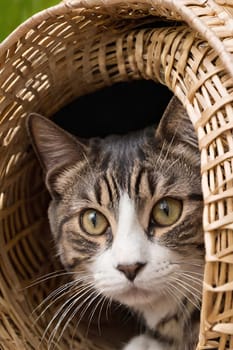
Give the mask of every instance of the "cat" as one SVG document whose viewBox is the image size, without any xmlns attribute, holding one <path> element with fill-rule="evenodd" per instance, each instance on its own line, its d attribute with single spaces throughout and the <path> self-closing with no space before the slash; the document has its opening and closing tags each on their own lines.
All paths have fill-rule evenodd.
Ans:
<svg viewBox="0 0 233 350">
<path fill-rule="evenodd" d="M 193 127 L 183 106 L 177 98 L 173 96 L 158 125 L 124 135 L 116 135 L 100 138 L 80 139 L 63 130 L 50 120 L 36 114 L 31 114 L 28 119 L 27 128 L 35 151 L 44 170 L 46 186 L 52 197 L 48 212 L 51 229 L 62 264 L 69 271 L 86 271 L 95 290 L 108 298 L 126 306 L 138 314 L 144 321 L 147 327 L 145 333 L 134 337 L 127 343 L 122 345 L 122 350 L 195 350 L 198 340 L 204 258 L 204 249 L 202 225 L 202 196 L 200 174 L 200 158 L 197 140 Z"/>
</svg>

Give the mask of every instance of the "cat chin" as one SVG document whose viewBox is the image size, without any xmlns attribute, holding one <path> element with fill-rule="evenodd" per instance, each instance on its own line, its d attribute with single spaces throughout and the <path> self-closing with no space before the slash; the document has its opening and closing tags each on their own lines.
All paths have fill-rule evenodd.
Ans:
<svg viewBox="0 0 233 350">
<path fill-rule="evenodd" d="M 128 306 L 132 307 L 136 307 L 150 304 L 154 302 L 158 299 L 160 298 L 160 294 L 156 294 L 133 286 L 134 287 L 129 288 L 125 291 L 114 295 L 113 298 L 117 301 Z"/>
</svg>

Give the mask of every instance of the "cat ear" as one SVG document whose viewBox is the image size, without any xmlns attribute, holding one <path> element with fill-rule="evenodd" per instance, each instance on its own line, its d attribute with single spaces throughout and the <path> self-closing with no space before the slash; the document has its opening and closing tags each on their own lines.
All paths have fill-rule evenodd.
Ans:
<svg viewBox="0 0 233 350">
<path fill-rule="evenodd" d="M 198 142 L 196 134 L 194 128 L 190 119 L 185 109 L 180 101 L 174 96 L 169 103 L 162 117 L 156 132 L 157 136 L 167 140 L 169 142 L 175 141 L 182 142 L 198 149 Z"/>
<path fill-rule="evenodd" d="M 86 153 L 86 146 L 80 142 L 73 136 L 48 119 L 38 114 L 33 113 L 28 116 L 27 123 L 27 128 L 34 149 L 46 175 L 46 184 L 52 195 L 53 193 L 53 184 L 56 180 L 56 176 L 64 169 L 82 160 Z"/>
</svg>

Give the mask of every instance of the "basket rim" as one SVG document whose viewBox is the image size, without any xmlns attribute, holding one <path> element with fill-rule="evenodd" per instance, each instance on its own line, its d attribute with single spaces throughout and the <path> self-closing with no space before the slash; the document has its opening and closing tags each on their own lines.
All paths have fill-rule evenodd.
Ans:
<svg viewBox="0 0 233 350">
<path fill-rule="evenodd" d="M 217 0 L 137 0 L 128 0 L 124 4 L 128 7 L 133 4 L 150 6 L 156 17 L 156 8 L 163 8 L 171 13 L 172 19 L 176 20 L 181 19 L 204 38 L 208 43 L 218 54 L 225 67 L 233 78 L 233 57 L 231 54 L 231 50 L 224 41 L 232 37 L 233 19 L 228 11 L 223 6 L 229 6 L 228 2 L 224 2 Z M 114 6 L 122 6 L 122 0 L 63 0 L 63 1 L 54 6 L 49 7 L 31 16 L 12 31 L 0 44 L 0 57 L 4 55 L 4 52 L 7 52 L 13 44 L 17 42 L 20 37 L 37 25 L 49 18 L 80 10 L 109 7 Z M 225 34 L 224 38 L 221 38 L 221 33 L 219 33 L 219 24 L 213 23 L 206 23 L 210 16 L 216 16 L 225 29 Z M 204 17 L 203 14 L 203 10 L 200 15 L 198 12 L 200 9 L 207 10 Z"/>
</svg>

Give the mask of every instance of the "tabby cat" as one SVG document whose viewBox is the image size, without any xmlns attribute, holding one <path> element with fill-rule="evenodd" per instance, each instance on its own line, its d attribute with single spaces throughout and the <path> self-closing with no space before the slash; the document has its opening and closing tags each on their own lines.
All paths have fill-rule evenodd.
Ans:
<svg viewBox="0 0 233 350">
<path fill-rule="evenodd" d="M 196 137 L 191 123 L 181 103 L 173 96 L 157 128 L 155 126 L 124 135 L 115 135 L 104 138 L 78 139 L 43 117 L 32 113 L 28 119 L 28 128 L 35 151 L 43 167 L 46 177 L 45 181 L 52 198 L 49 208 L 49 220 L 61 261 L 65 268 L 70 271 L 85 271 L 91 279 L 92 286 L 104 296 L 127 306 L 144 320 L 147 330 L 144 334 L 138 335 L 122 346 L 123 350 L 194 350 L 198 340 L 199 323 L 204 257 L 202 222 L 202 196 L 200 178 L 200 160 Z"/>
</svg>

